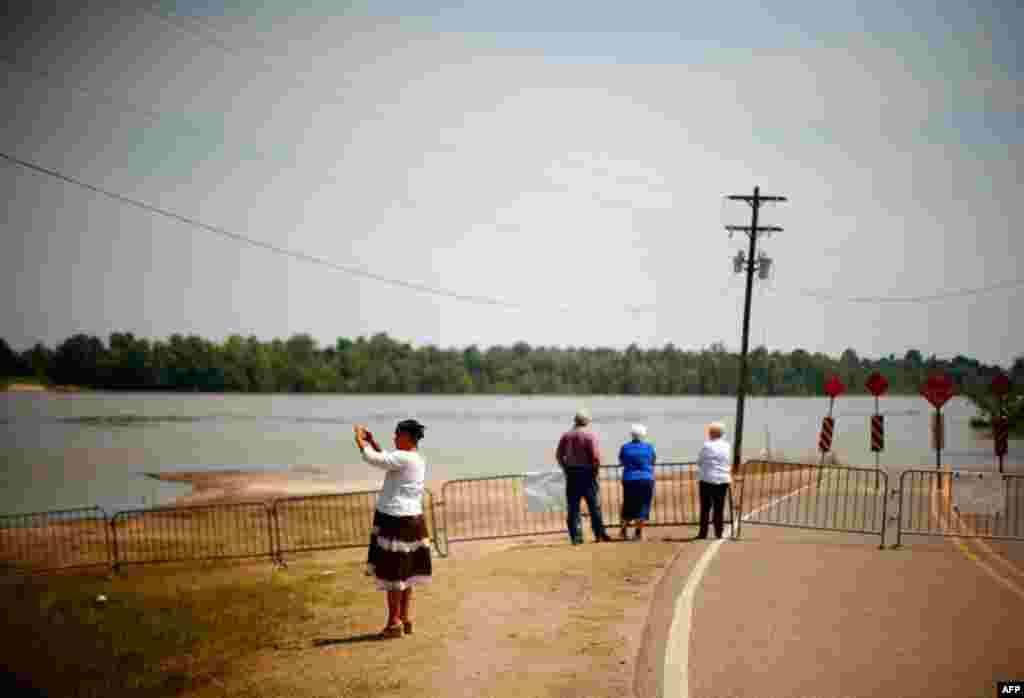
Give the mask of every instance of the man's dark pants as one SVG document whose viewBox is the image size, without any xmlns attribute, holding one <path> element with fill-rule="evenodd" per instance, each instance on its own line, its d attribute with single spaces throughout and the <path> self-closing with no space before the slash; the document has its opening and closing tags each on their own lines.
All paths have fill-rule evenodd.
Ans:
<svg viewBox="0 0 1024 698">
<path fill-rule="evenodd" d="M 701 480 L 699 484 L 700 514 L 700 519 L 698 536 L 704 538 L 708 536 L 709 515 L 713 511 L 713 520 L 716 536 L 721 538 L 724 530 L 724 507 L 725 499 L 729 489 L 729 483 L 713 484 Z"/>
<path fill-rule="evenodd" d="M 566 468 L 566 489 L 568 509 L 567 523 L 570 537 L 573 542 L 582 542 L 580 498 L 585 499 L 590 516 L 591 526 L 596 539 L 600 539 L 607 535 L 604 524 L 601 509 L 598 482 L 591 467 L 570 468 Z"/>
</svg>

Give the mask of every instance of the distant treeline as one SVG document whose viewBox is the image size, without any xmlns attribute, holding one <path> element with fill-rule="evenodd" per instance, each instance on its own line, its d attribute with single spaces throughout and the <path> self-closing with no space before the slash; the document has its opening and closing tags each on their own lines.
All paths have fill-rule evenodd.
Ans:
<svg viewBox="0 0 1024 698">
<path fill-rule="evenodd" d="M 78 333 L 52 349 L 40 344 L 19 354 L 0 338 L 0 378 L 32 377 L 43 383 L 110 389 L 251 392 L 513 394 L 733 395 L 737 392 L 740 357 L 719 342 L 699 351 L 683 351 L 670 344 L 658 349 L 561 348 L 535 347 L 523 342 L 508 346 L 453 348 L 415 347 L 379 333 L 369 338 L 338 338 L 333 346 L 321 347 L 308 333 L 266 342 L 234 335 L 221 344 L 195 336 L 171 335 L 166 341 L 137 338 L 130 333 L 112 333 L 106 343 L 98 337 Z M 960 393 L 978 392 L 980 400 L 999 368 L 962 355 L 944 361 L 912 349 L 901 357 L 863 358 L 850 348 L 837 357 L 797 349 L 786 353 L 758 347 L 750 353 L 750 394 L 764 396 L 822 396 L 824 382 L 836 374 L 854 394 L 865 394 L 864 381 L 876 369 L 888 379 L 891 394 L 916 394 L 931 370 L 944 370 L 957 384 Z M 1024 381 L 1024 355 L 1015 361 L 1010 373 L 1017 392 Z"/>
</svg>

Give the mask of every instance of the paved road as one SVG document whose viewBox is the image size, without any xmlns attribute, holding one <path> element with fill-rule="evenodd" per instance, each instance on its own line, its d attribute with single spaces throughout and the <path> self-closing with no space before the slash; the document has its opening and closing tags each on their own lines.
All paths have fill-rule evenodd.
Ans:
<svg viewBox="0 0 1024 698">
<path fill-rule="evenodd" d="M 895 540 L 895 523 L 890 520 L 885 549 L 879 550 L 880 536 L 759 526 L 747 521 L 740 541 L 727 541 L 712 558 L 694 596 L 689 641 L 687 694 L 691 696 L 992 696 L 996 680 L 1024 677 L 1024 542 L 979 541 L 966 538 L 905 537 L 900 550 L 889 547 Z M 837 501 L 849 511 L 869 512 L 860 519 L 874 527 L 881 522 L 873 489 L 826 481 L 820 489 L 815 481 L 798 482 L 787 490 L 801 492 L 761 511 L 755 518 L 778 521 L 806 515 L 811 520 L 835 520 Z M 925 516 L 936 516 L 936 530 L 941 529 L 941 498 L 925 497 L 924 502 L 933 502 Z M 854 497 L 828 498 L 838 490 L 855 491 Z M 899 485 L 898 472 L 891 474 L 890 489 Z M 890 515 L 896 515 L 895 498 L 889 498 Z M 681 594 L 682 582 L 676 581 L 674 593 Z M 760 503 L 775 501 L 784 491 Z"/>
<path fill-rule="evenodd" d="M 691 639 L 690 686 L 691 696 L 991 696 L 995 680 L 1019 677 L 1024 670 L 1024 594 L 994 580 L 984 569 L 946 541 L 916 543 L 898 550 L 878 550 L 872 540 L 849 536 L 752 527 L 743 541 L 725 543 L 704 578 L 695 608 Z M 1024 544 L 1004 545 L 1019 561 L 1024 555 Z M 1024 572 L 1017 570 L 1016 581 L 1024 588 Z"/>
</svg>

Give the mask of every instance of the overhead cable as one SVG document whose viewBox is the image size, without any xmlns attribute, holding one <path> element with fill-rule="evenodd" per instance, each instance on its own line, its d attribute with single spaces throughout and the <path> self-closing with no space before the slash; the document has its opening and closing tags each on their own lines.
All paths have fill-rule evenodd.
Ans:
<svg viewBox="0 0 1024 698">
<path fill-rule="evenodd" d="M 931 294 L 907 296 L 841 296 L 822 291 L 803 290 L 771 289 L 769 293 L 792 296 L 796 295 L 826 302 L 860 304 L 896 304 L 927 303 L 950 299 L 974 296 L 1024 286 L 1024 278 L 1019 278 L 999 282 L 980 287 L 937 292 Z"/>
<path fill-rule="evenodd" d="M 347 274 L 430 295 L 445 297 L 460 301 L 515 310 L 540 309 L 566 312 L 572 309 L 564 305 L 550 304 L 529 306 L 493 297 L 469 294 L 388 277 L 359 267 L 339 264 L 323 258 L 289 249 L 242 235 L 219 226 L 206 223 L 103 188 L 24 160 L 0 151 L 0 156 L 11 163 L 89 190 L 126 205 L 147 211 L 227 238 L 247 245 L 264 249 L 299 260 L 324 266 Z M 647 309 L 638 306 L 630 306 L 622 309 L 632 312 L 648 312 L 654 308 Z"/>
<path fill-rule="evenodd" d="M 574 310 L 571 306 L 553 304 L 527 305 L 489 296 L 470 294 L 389 277 L 355 266 L 339 264 L 330 260 L 265 242 L 120 194 L 30 162 L 1 151 L 0 157 L 15 165 L 73 184 L 121 203 L 195 227 L 247 245 L 267 250 L 299 260 L 320 265 L 355 276 L 422 293 L 472 303 L 518 310 L 540 309 L 568 312 Z M 841 297 L 814 291 L 783 291 L 783 295 L 797 295 L 829 302 L 864 303 L 902 303 L 927 302 L 992 292 L 1003 289 L 1024 286 L 1024 279 L 1016 279 L 978 288 L 950 291 L 920 296 L 892 297 Z M 651 313 L 659 310 L 657 305 L 624 305 L 614 309 L 630 313 Z M 729 295 L 735 289 L 725 288 L 720 295 Z M 778 294 L 777 289 L 769 289 L 767 293 Z"/>
</svg>

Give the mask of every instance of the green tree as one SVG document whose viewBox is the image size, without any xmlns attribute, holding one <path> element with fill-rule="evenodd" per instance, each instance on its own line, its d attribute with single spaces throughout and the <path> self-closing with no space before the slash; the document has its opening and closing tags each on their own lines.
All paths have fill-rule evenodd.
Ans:
<svg viewBox="0 0 1024 698">
<path fill-rule="evenodd" d="M 15 368 L 22 368 L 30 375 L 40 380 L 47 381 L 51 379 L 53 372 L 54 352 L 41 343 L 37 342 L 32 348 L 27 350 L 21 354 L 20 359 L 21 366 Z"/>
<path fill-rule="evenodd" d="M 23 375 L 24 371 L 24 366 L 20 358 L 9 345 L 5 339 L 0 338 L 0 377 L 13 377 Z"/>
<path fill-rule="evenodd" d="M 54 358 L 54 378 L 60 384 L 98 387 L 102 385 L 101 367 L 106 353 L 106 348 L 98 337 L 82 334 L 76 334 L 58 345 Z"/>
</svg>

